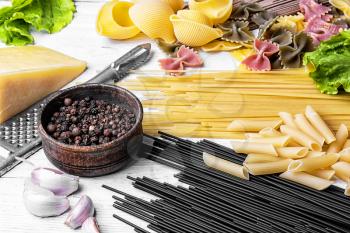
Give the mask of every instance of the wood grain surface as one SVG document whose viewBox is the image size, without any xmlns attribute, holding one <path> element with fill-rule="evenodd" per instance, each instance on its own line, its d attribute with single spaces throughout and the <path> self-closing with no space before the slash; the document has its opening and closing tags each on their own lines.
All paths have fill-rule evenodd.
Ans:
<svg viewBox="0 0 350 233">
<path fill-rule="evenodd" d="M 33 33 L 35 38 L 35 44 L 57 50 L 73 57 L 87 61 L 88 69 L 76 80 L 67 86 L 79 84 L 88 80 L 117 58 L 138 44 L 152 41 L 140 35 L 133 39 L 122 41 L 114 41 L 103 37 L 97 34 L 95 28 L 95 21 L 99 10 L 105 1 L 101 0 L 89 0 L 81 1 L 76 2 L 77 11 L 71 24 L 58 33 L 50 35 L 45 33 Z M 79 191 L 70 197 L 71 205 L 75 203 L 82 194 L 88 194 L 94 202 L 97 213 L 97 219 L 103 233 L 132 233 L 133 229 L 112 217 L 112 213 L 118 213 L 140 226 L 146 227 L 146 223 L 115 210 L 112 206 L 113 201 L 111 192 L 101 188 L 102 183 L 109 185 L 143 198 L 148 199 L 153 196 L 133 188 L 130 181 L 126 179 L 127 175 L 136 176 L 148 176 L 157 180 L 170 182 L 176 184 L 177 180 L 172 176 L 177 172 L 170 168 L 145 159 L 141 159 L 122 171 L 111 175 L 95 178 L 81 178 Z M 81 232 L 81 230 L 74 231 L 63 224 L 67 214 L 58 217 L 42 219 L 31 215 L 24 207 L 22 198 L 24 180 L 28 177 L 32 168 L 28 165 L 21 164 L 10 172 L 0 179 L 0 233 L 48 233 Z M 237 65 L 228 54 L 224 53 L 214 54 L 202 54 L 206 64 L 206 69 L 233 69 Z M 159 69 L 158 58 L 167 56 L 152 43 L 154 54 L 153 59 L 141 69 Z M 38 166 L 53 167 L 45 156 L 42 150 L 28 159 Z M 9 5 L 9 1 L 0 0 L 0 6 Z M 0 47 L 6 46 L 0 43 Z"/>
</svg>

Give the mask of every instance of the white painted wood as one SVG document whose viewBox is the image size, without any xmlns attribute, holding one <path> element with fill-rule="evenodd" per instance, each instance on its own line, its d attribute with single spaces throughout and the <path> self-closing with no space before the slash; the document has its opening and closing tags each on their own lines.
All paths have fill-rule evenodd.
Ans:
<svg viewBox="0 0 350 233">
<path fill-rule="evenodd" d="M 79 59 L 87 61 L 88 65 L 86 72 L 68 86 L 74 85 L 88 80 L 111 62 L 138 44 L 151 41 L 145 37 L 141 35 L 134 39 L 122 41 L 114 41 L 98 35 L 95 30 L 95 20 L 99 9 L 105 1 L 101 0 L 76 0 L 77 12 L 73 22 L 60 32 L 52 35 L 34 32 L 35 44 L 51 48 Z M 134 189 L 126 176 L 130 175 L 135 177 L 147 176 L 158 180 L 170 182 L 176 184 L 177 180 L 172 176 L 177 172 L 170 168 L 145 159 L 141 160 L 121 171 L 111 175 L 95 178 L 81 178 L 79 191 L 69 198 L 73 205 L 82 194 L 87 194 L 93 199 L 97 213 L 97 218 L 103 233 L 132 233 L 133 229 L 112 217 L 112 213 L 118 213 L 141 226 L 146 227 L 144 222 L 116 211 L 112 206 L 113 201 L 111 197 L 113 193 L 101 188 L 101 184 L 106 184 L 146 199 L 152 198 L 147 193 Z M 23 205 L 22 196 L 24 179 L 28 177 L 32 168 L 28 165 L 22 164 L 0 179 L 0 233 L 20 233 L 75 232 L 63 224 L 66 214 L 59 217 L 42 219 L 29 214 Z M 235 64 L 227 53 L 217 55 L 202 54 L 206 64 L 206 68 L 215 69 L 234 69 Z M 159 69 L 158 58 L 165 56 L 152 41 L 152 43 L 155 57 L 141 69 Z M 38 166 L 53 167 L 46 158 L 42 150 L 28 159 Z M 8 5 L 9 1 L 1 0 L 0 6 Z M 6 46 L 1 44 L 0 48 Z"/>
<path fill-rule="evenodd" d="M 67 86 L 75 85 L 88 80 L 111 62 L 138 44 L 152 41 L 141 35 L 134 39 L 123 41 L 115 41 L 99 36 L 95 30 L 95 21 L 98 11 L 105 0 L 76 0 L 77 10 L 73 22 L 60 32 L 52 35 L 44 33 L 34 33 L 36 44 L 48 47 L 88 62 L 88 70 L 75 81 Z M 112 213 L 118 213 L 142 227 L 147 227 L 144 222 L 121 213 L 112 208 L 112 193 L 101 188 L 101 184 L 107 184 L 145 199 L 151 199 L 150 195 L 133 188 L 130 181 L 126 179 L 127 174 L 135 177 L 142 176 L 147 176 L 161 181 L 165 181 L 176 184 L 177 180 L 172 176 L 177 172 L 173 169 L 142 158 L 131 166 L 121 171 L 111 175 L 95 178 L 81 178 L 79 191 L 69 198 L 73 205 L 82 194 L 87 194 L 93 199 L 97 213 L 97 218 L 103 233 L 129 233 L 134 232 L 132 228 L 112 218 Z M 17 167 L 0 179 L 0 233 L 20 233 L 75 232 L 63 224 L 66 214 L 59 217 L 42 219 L 31 215 L 26 210 L 23 204 L 22 197 L 24 179 L 29 176 L 31 166 L 23 164 Z M 228 70 L 236 69 L 237 65 L 227 53 L 207 54 L 202 53 L 205 63 L 205 69 Z M 149 63 L 140 69 L 159 69 L 157 59 L 166 56 L 152 42 L 155 56 Z M 46 158 L 42 150 L 28 159 L 38 166 L 53 167 Z M 9 2 L 1 0 L 0 7 L 9 4 Z"/>
</svg>

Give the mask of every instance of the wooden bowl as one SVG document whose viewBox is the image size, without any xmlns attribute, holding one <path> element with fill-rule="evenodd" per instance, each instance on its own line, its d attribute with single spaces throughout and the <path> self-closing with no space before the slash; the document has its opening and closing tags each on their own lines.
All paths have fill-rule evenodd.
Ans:
<svg viewBox="0 0 350 233">
<path fill-rule="evenodd" d="M 44 151 L 48 159 L 58 168 L 66 172 L 74 175 L 90 177 L 105 175 L 116 171 L 125 166 L 138 151 L 142 144 L 143 133 L 142 128 L 143 110 L 140 102 L 135 95 L 125 89 L 116 86 L 97 84 L 85 84 L 77 86 L 58 92 L 51 97 L 43 108 L 40 121 L 39 129 L 39 133 L 41 137 Z M 65 144 L 60 142 L 49 135 L 46 131 L 47 126 L 53 113 L 57 111 L 63 104 L 64 98 L 81 99 L 85 97 L 90 97 L 105 101 L 122 105 L 132 111 L 136 117 L 136 124 L 126 134 L 115 140 L 105 144 L 90 146 L 78 146 Z"/>
</svg>

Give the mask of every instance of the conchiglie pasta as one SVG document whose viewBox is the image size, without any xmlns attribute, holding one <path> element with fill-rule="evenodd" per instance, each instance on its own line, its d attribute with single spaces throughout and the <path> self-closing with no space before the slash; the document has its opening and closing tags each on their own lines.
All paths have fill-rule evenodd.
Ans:
<svg viewBox="0 0 350 233">
<path fill-rule="evenodd" d="M 164 0 L 162 1 L 166 1 L 172 8 L 175 12 L 184 8 L 185 4 L 183 0 Z"/>
<path fill-rule="evenodd" d="M 161 39 L 168 43 L 174 43 L 176 40 L 172 23 L 170 22 L 169 18 L 174 12 L 170 5 L 160 0 L 143 0 L 138 2 L 130 8 L 129 13 L 130 17 L 136 26 L 145 34 L 152 39 Z"/>
<path fill-rule="evenodd" d="M 195 47 L 202 46 L 216 39 L 222 37 L 223 33 L 220 29 L 214 28 L 205 23 L 205 15 L 204 15 L 197 11 L 183 10 L 184 11 L 179 11 L 177 15 L 173 15 L 169 18 L 173 24 L 176 37 L 178 41 L 188 46 Z"/>
<path fill-rule="evenodd" d="M 189 0 L 189 8 L 192 10 L 196 10 L 200 11 L 204 14 L 209 18 L 210 18 L 215 25 L 218 24 L 223 23 L 230 17 L 233 7 L 233 0 Z"/>
<path fill-rule="evenodd" d="M 96 25 L 98 33 L 104 36 L 114 39 L 128 39 L 133 37 L 137 35 L 140 31 L 134 24 L 130 18 L 128 13 L 130 8 L 134 4 L 130 2 L 125 2 L 117 0 L 114 1 L 108 2 L 101 8 L 98 16 Z"/>
</svg>

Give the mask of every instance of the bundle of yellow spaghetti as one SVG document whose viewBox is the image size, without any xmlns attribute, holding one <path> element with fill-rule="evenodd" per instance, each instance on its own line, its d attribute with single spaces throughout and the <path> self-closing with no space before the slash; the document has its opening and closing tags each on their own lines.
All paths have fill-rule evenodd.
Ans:
<svg viewBox="0 0 350 233">
<path fill-rule="evenodd" d="M 144 95 L 143 105 L 145 109 L 144 124 L 145 133 L 156 134 L 158 130 L 164 131 L 178 136 L 187 137 L 223 138 L 231 139 L 244 138 L 244 134 L 228 128 L 232 120 L 245 120 L 249 119 L 271 121 L 280 119 L 276 112 L 285 111 L 295 113 L 302 112 L 307 104 L 314 106 L 332 129 L 336 130 L 342 122 L 350 128 L 349 110 L 350 96 L 345 94 L 334 96 L 321 94 L 316 88 L 312 80 L 304 70 L 292 70 L 288 71 L 254 72 L 239 71 L 235 72 L 219 72 L 197 73 L 183 77 L 163 76 L 142 76 L 120 82 L 118 85 L 140 93 Z"/>
</svg>

